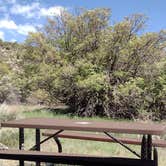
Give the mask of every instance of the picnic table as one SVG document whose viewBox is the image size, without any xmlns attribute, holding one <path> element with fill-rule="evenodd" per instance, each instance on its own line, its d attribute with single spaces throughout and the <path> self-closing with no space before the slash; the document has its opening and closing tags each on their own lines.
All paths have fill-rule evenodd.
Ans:
<svg viewBox="0 0 166 166">
<path fill-rule="evenodd" d="M 102 121 L 76 120 L 70 119 L 66 119 L 44 118 L 28 118 L 26 119 L 15 120 L 11 121 L 2 123 L 1 126 L 4 127 L 19 128 L 19 148 L 20 150 L 24 148 L 24 129 L 27 128 L 32 128 L 36 130 L 36 145 L 34 145 L 31 149 L 35 150 L 40 151 L 40 145 L 44 142 L 53 137 L 67 130 L 68 132 L 73 131 L 78 131 L 99 132 L 104 133 L 108 138 L 112 139 L 135 155 L 141 160 L 145 159 L 146 160 L 152 160 L 152 136 L 155 135 L 163 135 L 166 131 L 166 125 L 154 123 L 150 123 L 130 122 L 124 122 Z M 141 155 L 136 152 L 123 143 L 115 137 L 112 133 L 138 134 L 142 135 L 141 154 Z M 40 135 L 40 129 L 47 129 L 56 130 L 56 132 L 52 135 L 43 140 L 41 140 Z M 154 151 L 154 155 L 157 159 L 157 151 L 155 147 Z M 24 161 L 20 159 L 20 166 L 24 166 Z M 41 162 L 37 162 L 36 165 L 39 166 Z"/>
</svg>

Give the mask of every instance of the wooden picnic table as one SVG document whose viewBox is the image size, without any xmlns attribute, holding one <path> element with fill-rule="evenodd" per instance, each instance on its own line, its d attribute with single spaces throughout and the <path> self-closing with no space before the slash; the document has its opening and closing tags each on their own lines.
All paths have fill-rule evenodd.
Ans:
<svg viewBox="0 0 166 166">
<path fill-rule="evenodd" d="M 34 149 L 40 151 L 40 145 L 44 142 L 62 132 L 65 130 L 72 131 L 83 131 L 98 132 L 102 132 L 112 139 L 116 140 L 115 141 L 123 146 L 138 157 L 142 158 L 143 155 L 144 157 L 144 153 L 148 153 L 147 158 L 147 159 L 151 159 L 152 157 L 152 135 L 163 135 L 166 131 L 166 125 L 154 123 L 150 123 L 130 122 L 121 122 L 105 121 L 79 120 L 67 119 L 45 118 L 26 118 L 28 119 L 23 119 L 10 121 L 2 123 L 1 126 L 4 127 L 19 128 L 19 149 L 23 149 L 24 139 L 24 128 L 32 128 L 36 129 L 36 145 L 31 149 L 36 148 Z M 143 136 L 142 147 L 143 147 L 141 156 L 131 149 L 119 141 L 115 137 L 111 135 L 113 133 L 117 133 L 136 134 L 140 134 L 145 136 Z M 49 137 L 41 141 L 40 138 L 40 129 L 53 129 L 58 130 L 56 133 Z M 24 165 L 23 161 L 20 161 L 20 166 Z M 39 161 L 36 165 L 38 166 L 40 165 Z"/>
<path fill-rule="evenodd" d="M 166 131 L 166 125 L 160 124 L 149 123 L 131 122 L 122 122 L 104 121 L 100 121 L 80 120 L 66 119 L 46 118 L 26 118 L 28 119 L 23 119 L 10 121 L 2 123 L 1 125 L 2 127 L 21 128 L 30 128 L 47 129 L 66 130 L 83 131 L 102 132 L 122 133 L 133 134 L 142 134 L 159 135 L 163 135 Z"/>
</svg>

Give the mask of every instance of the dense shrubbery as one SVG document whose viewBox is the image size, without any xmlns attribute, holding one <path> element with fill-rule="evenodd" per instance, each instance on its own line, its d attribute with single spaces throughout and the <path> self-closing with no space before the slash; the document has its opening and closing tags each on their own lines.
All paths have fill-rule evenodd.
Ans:
<svg viewBox="0 0 166 166">
<path fill-rule="evenodd" d="M 62 13 L 61 17 L 48 19 L 47 25 L 42 29 L 35 33 L 31 33 L 28 37 L 24 46 L 21 46 L 21 54 L 18 55 L 16 65 L 19 69 L 15 74 L 14 84 L 19 93 L 21 100 L 24 101 L 30 96 L 38 99 L 40 102 L 52 105 L 58 101 L 63 102 L 71 106 L 75 114 L 83 116 L 104 115 L 109 117 L 138 118 L 143 118 L 162 119 L 166 118 L 166 61 L 165 57 L 166 31 L 161 31 L 158 33 L 141 33 L 146 21 L 146 16 L 137 14 L 127 17 L 122 21 L 110 26 L 110 10 L 106 9 L 96 9 L 94 10 L 81 10 L 75 14 L 71 14 L 66 12 Z"/>
<path fill-rule="evenodd" d="M 19 92 L 18 90 L 13 83 L 13 76 L 16 75 L 19 69 L 17 65 L 17 61 L 20 60 L 17 58 L 18 54 L 19 52 L 20 54 L 21 45 L 20 45 L 16 43 L 4 42 L 0 40 L 0 103 L 7 102 L 16 102 L 16 101 L 19 96 Z"/>
</svg>

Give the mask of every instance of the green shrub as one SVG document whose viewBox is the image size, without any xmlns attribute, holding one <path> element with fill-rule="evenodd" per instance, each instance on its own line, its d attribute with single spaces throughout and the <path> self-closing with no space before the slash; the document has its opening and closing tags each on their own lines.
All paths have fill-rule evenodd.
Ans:
<svg viewBox="0 0 166 166">
<path fill-rule="evenodd" d="M 33 95 L 39 98 L 39 100 L 49 101 L 52 105 L 58 101 L 62 102 L 68 105 L 73 109 L 73 113 L 83 116 L 91 116 L 96 115 L 107 116 L 117 118 L 137 118 L 148 114 L 149 112 L 156 119 L 165 119 L 166 105 L 165 87 L 166 78 L 165 55 L 166 31 L 142 33 L 142 30 L 146 23 L 147 17 L 142 14 L 134 14 L 123 19 L 122 21 L 115 24 L 110 24 L 110 9 L 81 10 L 75 14 L 64 11 L 60 17 L 50 18 L 45 26 L 36 33 L 30 33 L 21 52 L 18 57 L 19 59 L 19 72 L 17 72 L 15 81 L 23 100 L 26 99 L 29 95 Z"/>
</svg>

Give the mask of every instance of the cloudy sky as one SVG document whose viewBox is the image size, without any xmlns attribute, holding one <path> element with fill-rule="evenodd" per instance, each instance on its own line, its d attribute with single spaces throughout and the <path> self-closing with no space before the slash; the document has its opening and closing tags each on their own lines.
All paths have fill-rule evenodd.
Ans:
<svg viewBox="0 0 166 166">
<path fill-rule="evenodd" d="M 149 21 L 147 23 L 147 27 L 146 31 L 158 31 L 161 29 L 166 29 L 166 23 L 165 19 L 166 13 L 166 0 L 0 0 L 0 39 L 7 41 L 12 41 L 23 42 L 26 38 L 28 32 L 35 32 L 37 26 L 41 27 L 45 22 L 47 17 L 55 15 L 59 15 L 61 11 L 65 9 L 70 11 L 78 7 L 83 7 L 89 9 L 100 7 L 107 7 L 112 9 L 112 22 L 116 22 L 122 20 L 122 18 L 133 13 L 144 13 L 149 17 Z"/>
</svg>

